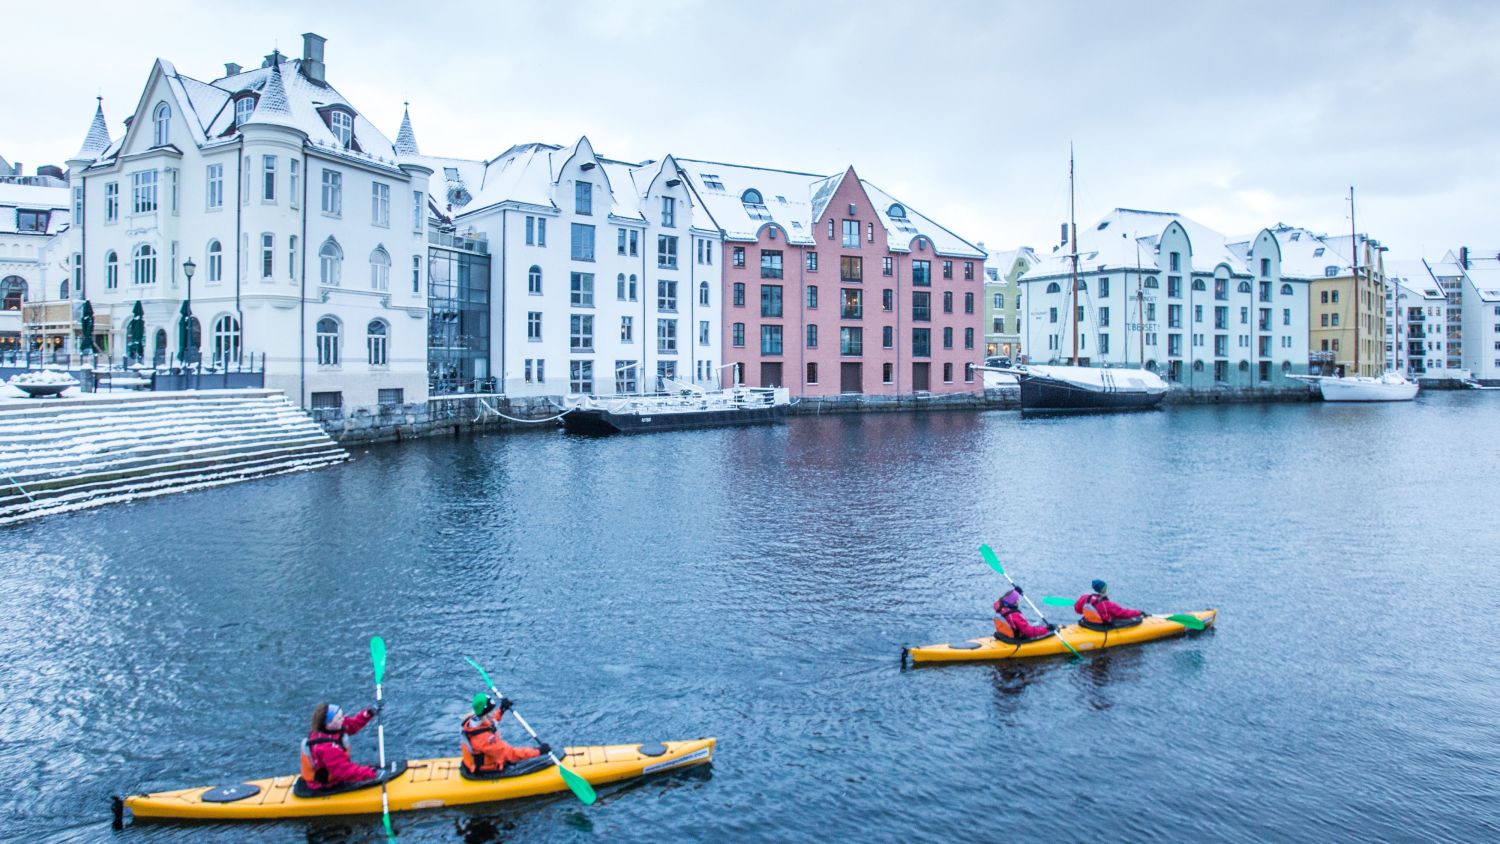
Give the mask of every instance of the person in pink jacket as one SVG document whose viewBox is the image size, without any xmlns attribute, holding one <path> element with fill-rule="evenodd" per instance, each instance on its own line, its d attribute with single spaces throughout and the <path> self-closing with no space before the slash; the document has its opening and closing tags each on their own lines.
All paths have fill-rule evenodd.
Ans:
<svg viewBox="0 0 1500 844">
<path fill-rule="evenodd" d="M 301 749 L 301 776 L 308 789 L 316 791 L 347 783 L 373 780 L 379 775 L 376 769 L 353 763 L 347 747 L 347 737 L 356 734 L 377 716 L 377 710 L 370 708 L 346 717 L 337 705 L 322 703 L 313 710 L 310 732 Z"/>
<path fill-rule="evenodd" d="M 1022 592 L 1019 587 L 1015 587 L 995 602 L 994 609 L 997 615 L 995 622 L 996 638 L 1003 641 L 1008 640 L 1015 642 L 1035 640 L 1051 635 L 1056 626 L 1048 623 L 1043 626 L 1037 626 L 1029 623 L 1018 607 Z"/>
<path fill-rule="evenodd" d="M 1108 599 L 1107 594 L 1108 587 L 1105 581 L 1096 579 L 1092 581 L 1093 592 L 1079 597 L 1074 605 L 1075 612 L 1083 616 L 1085 621 L 1108 626 L 1125 626 L 1116 623 L 1123 622 L 1135 622 L 1147 615 L 1139 610 L 1124 607 Z M 1090 617 L 1090 607 L 1098 620 Z"/>
</svg>

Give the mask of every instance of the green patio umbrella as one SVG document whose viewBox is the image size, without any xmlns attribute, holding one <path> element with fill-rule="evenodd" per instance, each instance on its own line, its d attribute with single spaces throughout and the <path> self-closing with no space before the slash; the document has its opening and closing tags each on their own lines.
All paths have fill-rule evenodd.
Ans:
<svg viewBox="0 0 1500 844">
<path fill-rule="evenodd" d="M 85 299 L 81 307 L 79 353 L 83 355 L 88 355 L 94 352 L 93 336 L 95 320 L 91 302 Z"/>
<path fill-rule="evenodd" d="M 140 361 L 144 359 L 145 343 L 145 323 L 142 303 L 138 300 L 134 304 L 131 317 L 127 324 L 126 333 L 126 358 L 135 361 Z"/>
<path fill-rule="evenodd" d="M 179 346 L 178 357 L 181 362 L 186 363 L 197 360 L 199 339 L 196 331 L 197 322 L 190 309 L 190 303 L 185 299 L 180 310 L 179 325 Z"/>
</svg>

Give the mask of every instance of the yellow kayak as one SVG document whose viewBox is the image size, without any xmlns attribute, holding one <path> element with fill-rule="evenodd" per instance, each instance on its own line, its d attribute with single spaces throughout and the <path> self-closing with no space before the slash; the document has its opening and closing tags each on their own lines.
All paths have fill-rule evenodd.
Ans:
<svg viewBox="0 0 1500 844">
<path fill-rule="evenodd" d="M 376 785 L 333 795 L 304 798 L 294 794 L 295 774 L 227 786 L 203 787 L 128 796 L 121 803 L 137 818 L 201 819 L 222 821 L 381 813 L 381 789 Z M 569 790 L 555 765 L 530 773 L 497 779 L 477 780 L 462 777 L 459 757 L 410 760 L 402 771 L 386 782 L 391 812 L 515 799 Z M 566 748 L 564 764 L 592 784 L 599 785 L 711 762 L 716 740 L 712 737 L 687 741 Z"/>
<path fill-rule="evenodd" d="M 905 649 L 913 664 L 924 663 L 1002 660 L 1061 655 L 1070 653 L 1059 636 L 1081 652 L 1141 643 L 1182 634 L 1187 631 L 1187 627 L 1160 616 L 1150 616 L 1138 625 L 1101 632 L 1085 628 L 1077 624 L 1060 627 L 1055 635 L 1018 644 L 1006 643 L 991 637 L 973 639 L 962 642 L 937 644 Z M 1209 609 L 1186 614 L 1197 617 L 1208 627 L 1213 626 L 1217 610 Z"/>
</svg>

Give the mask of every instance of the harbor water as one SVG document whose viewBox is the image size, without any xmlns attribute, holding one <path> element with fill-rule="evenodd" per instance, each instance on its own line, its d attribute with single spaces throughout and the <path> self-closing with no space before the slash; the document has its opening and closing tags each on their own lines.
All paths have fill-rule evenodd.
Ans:
<svg viewBox="0 0 1500 844">
<path fill-rule="evenodd" d="M 242 825 L 109 824 L 109 796 L 291 773 L 312 706 L 323 699 L 358 707 L 374 700 L 366 638 L 380 633 L 390 646 L 383 719 L 392 756 L 457 755 L 457 726 L 480 683 L 461 657 L 484 662 L 516 707 L 554 746 L 718 736 L 714 765 L 602 789 L 599 804 L 585 808 L 570 796 L 397 815 L 401 841 L 1210 840 L 1500 840 L 1500 625 L 1496 625 L 1500 399 L 1480 393 L 1430 393 L 1413 404 L 1190 407 L 1119 416 L 1029 419 L 1008 411 L 795 418 L 783 426 L 610 438 L 541 434 L 430 440 L 370 449 L 342 467 L 44 519 L 0 533 L 0 838 L 66 841 L 376 842 L 383 839 L 377 817 Z M 901 669 L 901 647 L 983 635 L 1003 583 L 976 552 L 987 541 L 1031 596 L 1078 594 L 1103 577 L 1117 601 L 1159 613 L 1217 607 L 1215 631 L 1069 660 Z M 352 739 L 356 759 L 375 759 L 374 730 Z"/>
</svg>

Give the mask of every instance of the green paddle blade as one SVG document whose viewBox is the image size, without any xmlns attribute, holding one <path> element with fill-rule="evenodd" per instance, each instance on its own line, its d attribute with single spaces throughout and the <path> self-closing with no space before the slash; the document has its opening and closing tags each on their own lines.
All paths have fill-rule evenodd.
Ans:
<svg viewBox="0 0 1500 844">
<path fill-rule="evenodd" d="M 381 684 L 385 673 L 387 652 L 383 638 L 377 635 L 370 638 L 370 649 L 376 685 Z"/>
<path fill-rule="evenodd" d="M 564 781 L 581 802 L 587 805 L 593 805 L 597 799 L 597 795 L 590 783 L 581 776 L 559 763 L 558 769 Z"/>
<path fill-rule="evenodd" d="M 384 827 L 389 840 L 393 842 L 397 840 L 392 828 L 389 814 L 387 810 L 383 818 Z"/>
<path fill-rule="evenodd" d="M 1043 596 L 1042 603 L 1049 606 L 1062 607 L 1071 607 L 1075 604 L 1073 600 L 1062 596 Z"/>
<path fill-rule="evenodd" d="M 479 673 L 481 674 L 487 686 L 493 687 L 494 684 L 487 672 L 476 662 L 471 658 L 464 656 L 465 661 Z"/>
<path fill-rule="evenodd" d="M 1005 571 L 998 557 L 993 550 L 988 544 L 982 544 L 980 547 L 981 554 L 988 565 L 997 572 L 1004 575 Z"/>
<path fill-rule="evenodd" d="M 1183 614 L 1174 614 L 1166 617 L 1166 620 L 1180 624 L 1190 629 L 1201 631 L 1205 629 L 1205 623 L 1195 616 Z"/>
</svg>

